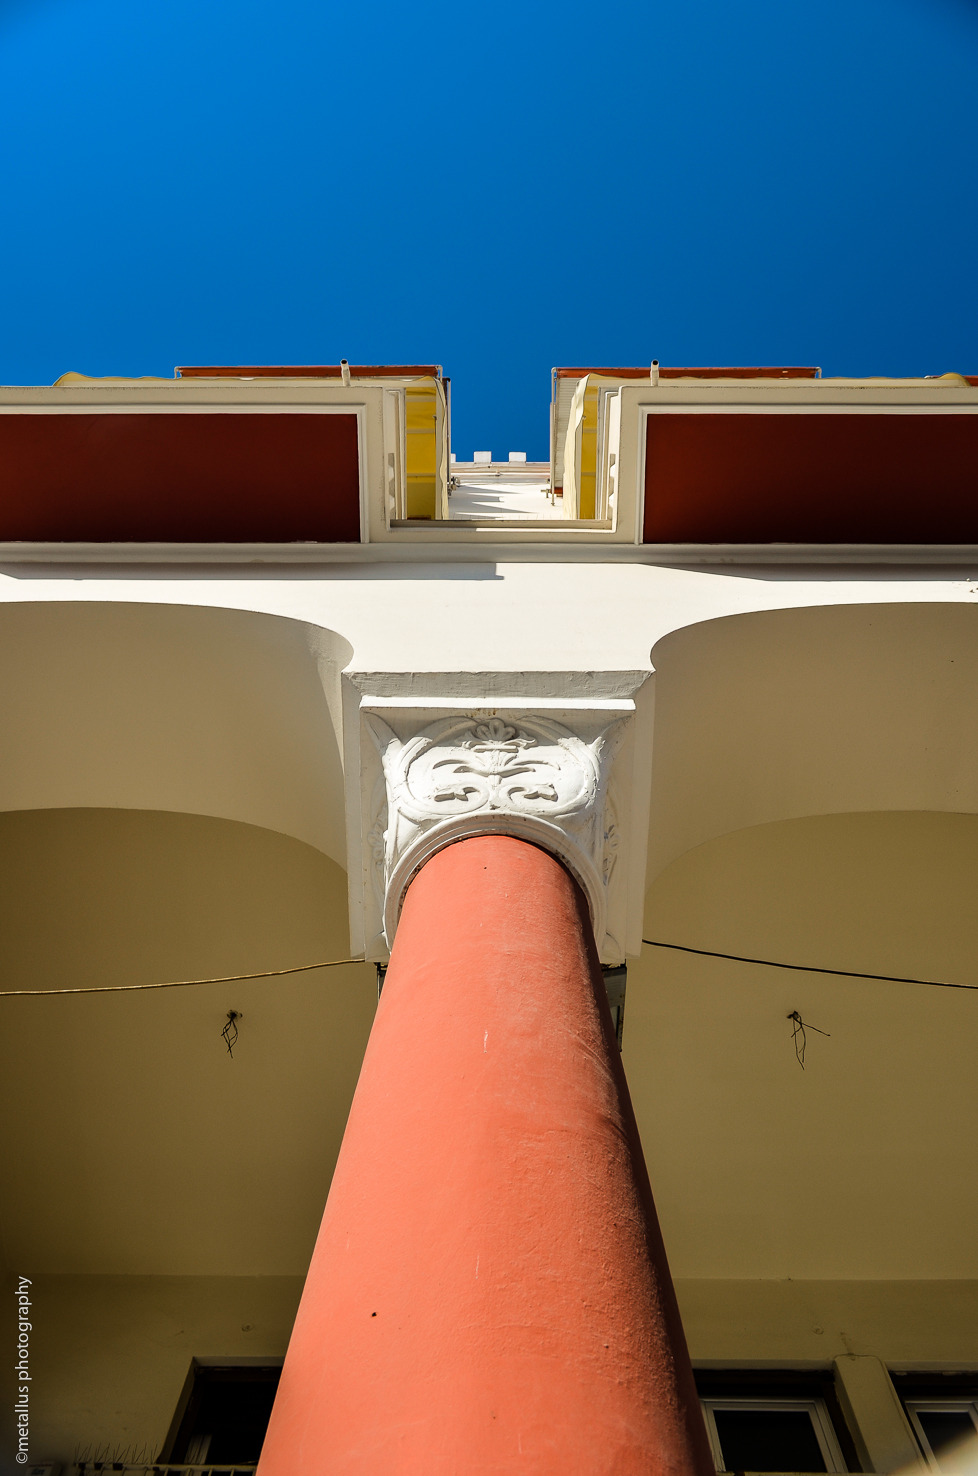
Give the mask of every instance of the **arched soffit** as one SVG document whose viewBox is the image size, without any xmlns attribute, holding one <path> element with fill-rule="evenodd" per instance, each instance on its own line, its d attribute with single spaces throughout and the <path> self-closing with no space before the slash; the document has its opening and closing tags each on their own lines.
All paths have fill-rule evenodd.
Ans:
<svg viewBox="0 0 978 1476">
<path fill-rule="evenodd" d="M 348 642 L 332 631 L 293 619 L 240 610 L 151 604 L 60 602 L 7 604 L 0 611 L 0 749 L 0 810 L 105 807 L 203 814 L 265 827 L 314 845 L 342 866 L 346 860 L 339 677 L 352 652 Z"/>
<path fill-rule="evenodd" d="M 699 1279 L 882 1280 L 978 1277 L 978 1179 L 959 1170 L 971 1147 L 978 1094 L 973 1066 L 976 994 L 960 990 L 776 968 L 647 947 L 629 967 L 623 1055 L 675 1275 Z M 663 870 L 646 893 L 645 936 L 707 950 L 826 968 L 978 985 L 978 916 L 973 902 L 978 850 L 978 814 L 890 811 L 809 816 L 733 831 L 688 851 Z M 789 1017 L 793 1010 L 826 1035 L 808 1033 L 806 1071 L 799 1070 Z"/>
<path fill-rule="evenodd" d="M 693 625 L 671 633 L 652 648 L 656 685 L 649 879 L 685 851 L 725 832 L 787 818 L 850 811 L 978 811 L 978 609 L 960 605 L 915 603 L 833 606 L 740 614 Z"/>
<path fill-rule="evenodd" d="M 111 992 L 71 997 L 3 999 L 2 1025 L 18 1046 L 0 1073 L 0 1150 L 5 1182 L 19 1181 L 22 1193 L 5 1207 L 4 1234 L 14 1264 L 30 1262 L 38 1273 L 233 1276 L 301 1275 L 309 1260 L 376 1004 L 376 973 L 364 964 L 185 989 L 127 990 L 124 986 L 280 969 L 349 955 L 346 873 L 319 850 L 284 834 L 211 816 L 111 809 L 17 811 L 0 814 L 0 935 L 4 943 L 4 988 L 32 990 L 101 986 Z M 17 1106 L 28 1098 L 40 1061 L 48 1084 L 41 1109 L 25 1114 Z M 241 1013 L 240 1040 L 230 1061 L 221 1034 L 231 1007 Z M 101 1081 L 111 1082 L 111 1108 L 91 1083 L 94 1062 Z"/>
</svg>

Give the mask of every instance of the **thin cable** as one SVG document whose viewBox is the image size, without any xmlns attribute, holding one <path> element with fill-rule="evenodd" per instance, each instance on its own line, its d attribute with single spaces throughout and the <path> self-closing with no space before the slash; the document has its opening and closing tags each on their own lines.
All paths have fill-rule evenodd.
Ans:
<svg viewBox="0 0 978 1476">
<path fill-rule="evenodd" d="M 353 957 L 274 970 L 211 978 L 171 981 L 158 983 L 109 986 L 97 986 L 63 989 L 25 990 L 0 990 L 0 997 L 54 995 L 87 994 L 106 992 L 124 992 L 141 990 L 185 987 L 272 977 L 331 967 L 364 962 L 364 957 Z"/>
<path fill-rule="evenodd" d="M 363 957 L 358 956 L 280 969 L 209 978 L 193 979 L 144 984 L 36 990 L 0 990 L 0 997 L 23 997 L 122 992 L 196 986 L 279 976 L 364 962 Z M 798 964 L 733 954 L 643 938 L 642 942 L 647 945 L 702 956 L 774 968 L 844 977 L 861 978 L 883 982 L 898 982 L 924 986 L 974 991 L 978 989 L 977 985 L 827 968 L 813 965 Z"/>
<path fill-rule="evenodd" d="M 701 956 L 717 958 L 781 969 L 890 982 L 896 982 L 962 990 L 978 990 L 978 985 L 861 972 L 782 962 L 765 959 L 736 955 L 643 938 L 642 942 L 650 946 L 680 951 Z"/>
</svg>

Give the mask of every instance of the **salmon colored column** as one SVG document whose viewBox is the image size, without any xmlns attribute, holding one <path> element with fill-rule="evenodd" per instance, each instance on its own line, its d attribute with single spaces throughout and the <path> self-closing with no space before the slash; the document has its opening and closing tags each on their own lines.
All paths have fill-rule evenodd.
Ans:
<svg viewBox="0 0 978 1476">
<path fill-rule="evenodd" d="M 509 1472 L 551 1476 L 714 1473 L 583 895 L 564 867 L 543 849 L 500 834 L 459 841 L 429 859 L 408 890 L 384 987 L 283 1372 L 259 1470 L 260 1476 L 498 1476 Z"/>
</svg>

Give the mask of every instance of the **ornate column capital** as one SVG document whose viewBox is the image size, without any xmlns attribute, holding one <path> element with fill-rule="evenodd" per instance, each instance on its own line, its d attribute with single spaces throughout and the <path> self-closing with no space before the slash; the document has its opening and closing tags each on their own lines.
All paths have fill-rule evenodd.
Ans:
<svg viewBox="0 0 978 1476">
<path fill-rule="evenodd" d="M 587 896 L 596 937 L 605 937 L 606 886 L 615 862 L 617 828 L 606 801 L 610 763 L 621 737 L 621 719 L 587 740 L 552 718 L 530 713 L 507 715 L 460 714 L 439 718 L 405 740 L 376 712 L 366 716 L 367 727 L 381 755 L 386 791 L 386 820 L 382 834 L 372 828 L 373 843 L 382 859 L 384 882 L 384 933 L 390 945 L 409 880 L 428 857 L 456 839 L 488 833 L 508 833 L 539 844 L 558 856 L 577 878 Z"/>
<path fill-rule="evenodd" d="M 428 858 L 455 840 L 492 833 L 507 833 L 539 845 L 556 855 L 579 881 L 588 903 L 602 963 L 621 964 L 626 950 L 628 892 L 624 852 L 634 840 L 634 815 L 624 795 L 634 758 L 635 701 L 617 698 L 591 703 L 550 699 L 451 704 L 443 698 L 409 704 L 400 699 L 363 697 L 359 705 L 360 833 L 360 888 L 355 887 L 351 864 L 351 910 L 355 947 L 358 912 L 366 956 L 381 963 L 388 958 L 408 883 Z M 639 815 L 641 859 L 644 863 L 645 837 Z"/>
</svg>

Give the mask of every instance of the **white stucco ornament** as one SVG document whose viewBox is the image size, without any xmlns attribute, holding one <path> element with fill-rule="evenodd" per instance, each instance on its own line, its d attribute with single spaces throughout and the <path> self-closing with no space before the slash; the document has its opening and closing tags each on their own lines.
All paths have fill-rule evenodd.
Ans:
<svg viewBox="0 0 978 1476">
<path fill-rule="evenodd" d="M 620 719 L 585 739 L 554 718 L 525 712 L 502 715 L 454 714 L 431 721 L 409 736 L 400 736 L 376 711 L 364 717 L 383 764 L 383 785 L 379 785 L 369 839 L 386 943 L 392 942 L 404 895 L 412 876 L 429 856 L 458 838 L 493 833 L 508 833 L 540 844 L 558 856 L 579 880 L 588 901 L 598 943 L 605 939 L 608 887 L 615 865 L 617 829 L 608 796 L 610 766 L 623 735 Z"/>
</svg>

